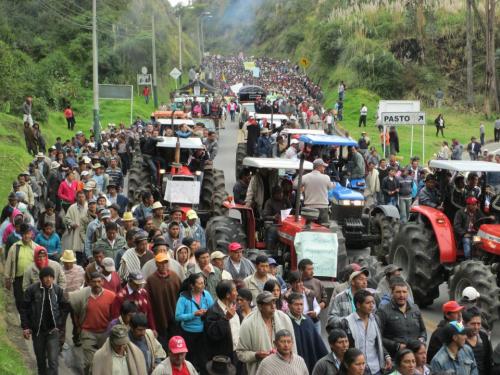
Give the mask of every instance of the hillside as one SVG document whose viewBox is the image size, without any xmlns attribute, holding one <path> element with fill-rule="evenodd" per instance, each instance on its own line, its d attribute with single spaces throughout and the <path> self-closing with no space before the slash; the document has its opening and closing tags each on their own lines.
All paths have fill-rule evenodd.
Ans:
<svg viewBox="0 0 500 375">
<path fill-rule="evenodd" d="M 428 104 L 432 103 L 436 90 L 441 87 L 445 91 L 447 103 L 456 107 L 464 107 L 466 97 L 466 21 L 465 2 L 456 0 L 441 1 L 431 0 L 414 0 L 410 1 L 394 0 L 373 1 L 367 0 L 274 0 L 270 1 L 218 0 L 199 0 L 195 2 L 213 13 L 214 18 L 206 23 L 206 44 L 209 51 L 223 54 L 244 52 L 247 56 L 264 55 L 287 58 L 297 62 L 304 56 L 311 62 L 306 71 L 327 90 L 335 90 L 340 80 L 344 80 L 348 87 L 368 89 L 384 99 L 417 98 Z M 475 1 L 477 11 L 473 16 L 472 41 L 473 62 L 474 106 L 476 110 L 482 110 L 485 87 L 485 36 L 483 30 L 485 19 L 483 2 Z M 500 62 L 497 56 L 497 77 L 500 72 Z M 496 39 L 500 41 L 500 31 L 497 27 Z M 500 13 L 497 8 L 497 25 L 500 20 Z M 500 57 L 500 47 L 496 52 Z"/>
</svg>

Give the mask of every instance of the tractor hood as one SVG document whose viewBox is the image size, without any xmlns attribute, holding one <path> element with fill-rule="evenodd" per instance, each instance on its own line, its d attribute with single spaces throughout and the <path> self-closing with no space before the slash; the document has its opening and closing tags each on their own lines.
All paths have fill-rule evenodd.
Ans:
<svg viewBox="0 0 500 375">
<path fill-rule="evenodd" d="M 485 251 L 493 254 L 500 255 L 500 225 L 496 224 L 484 224 L 481 225 L 477 234 L 481 242 L 481 246 Z"/>
<path fill-rule="evenodd" d="M 364 201 L 364 197 L 360 192 L 354 191 L 343 186 L 342 186 L 338 183 L 336 183 L 335 187 L 331 190 L 329 192 L 329 199 L 334 199 L 339 201 L 342 200 L 351 200 Z"/>
</svg>

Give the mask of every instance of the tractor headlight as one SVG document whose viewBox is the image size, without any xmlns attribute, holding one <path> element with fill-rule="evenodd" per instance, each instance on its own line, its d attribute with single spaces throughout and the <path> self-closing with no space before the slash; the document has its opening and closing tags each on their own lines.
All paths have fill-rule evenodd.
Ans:
<svg viewBox="0 0 500 375">
<path fill-rule="evenodd" d="M 481 241 L 481 237 L 476 235 L 475 234 L 472 238 L 472 242 L 475 244 L 480 243 Z"/>
<path fill-rule="evenodd" d="M 364 205 L 364 201 L 360 200 L 354 200 L 353 202 L 352 200 L 352 205 L 357 206 L 362 206 Z"/>
<path fill-rule="evenodd" d="M 161 169 L 160 168 L 159 173 L 162 175 L 166 173 L 166 170 L 165 169 Z"/>
<path fill-rule="evenodd" d="M 344 206 L 362 206 L 364 205 L 364 201 L 360 200 L 339 200 L 338 203 L 339 205 Z"/>
</svg>

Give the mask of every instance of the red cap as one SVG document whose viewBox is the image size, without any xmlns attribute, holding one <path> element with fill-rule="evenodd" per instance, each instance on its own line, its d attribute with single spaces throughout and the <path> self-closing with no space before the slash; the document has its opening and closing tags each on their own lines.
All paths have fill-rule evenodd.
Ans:
<svg viewBox="0 0 500 375">
<path fill-rule="evenodd" d="M 300 135 L 298 134 L 294 134 L 296 135 L 292 135 L 291 138 L 292 139 L 297 139 L 297 141 L 300 137 Z"/>
<path fill-rule="evenodd" d="M 466 200 L 466 204 L 468 205 L 477 204 L 478 202 L 478 200 L 474 197 L 468 197 Z"/>
<path fill-rule="evenodd" d="M 236 242 L 233 242 L 228 245 L 228 250 L 231 252 L 237 251 L 242 249 L 242 245 Z"/>
<path fill-rule="evenodd" d="M 185 341 L 181 336 L 173 336 L 169 341 L 168 345 L 169 351 L 175 354 L 182 353 L 187 353 L 188 351 Z"/>
<path fill-rule="evenodd" d="M 456 301 L 452 300 L 443 304 L 442 309 L 444 313 L 453 312 L 458 312 L 464 309 L 464 307 L 458 304 Z"/>
</svg>

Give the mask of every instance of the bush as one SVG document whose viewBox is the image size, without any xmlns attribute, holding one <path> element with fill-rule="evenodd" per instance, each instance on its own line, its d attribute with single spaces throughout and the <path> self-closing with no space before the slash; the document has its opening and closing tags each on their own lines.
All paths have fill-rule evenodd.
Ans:
<svg viewBox="0 0 500 375">
<path fill-rule="evenodd" d="M 343 41 L 342 34 L 342 30 L 340 26 L 337 22 L 327 22 L 319 26 L 317 31 L 320 56 L 324 63 L 330 64 L 334 64 L 338 62 L 339 57 L 343 49 L 342 47 Z"/>
</svg>

